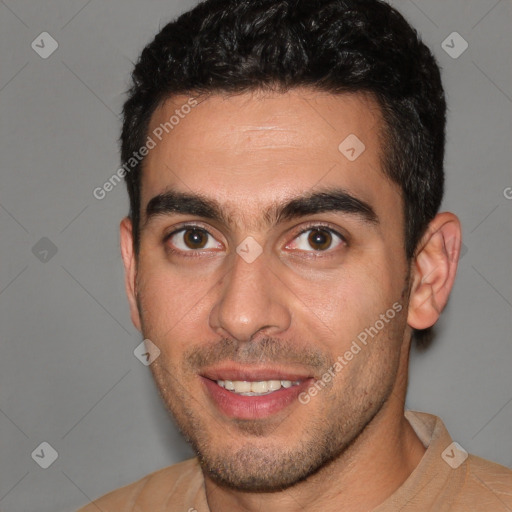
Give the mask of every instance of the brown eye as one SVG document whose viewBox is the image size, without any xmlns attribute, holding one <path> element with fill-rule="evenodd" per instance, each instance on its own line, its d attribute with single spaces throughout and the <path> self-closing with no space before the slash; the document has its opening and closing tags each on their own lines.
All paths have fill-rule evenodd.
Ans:
<svg viewBox="0 0 512 512">
<path fill-rule="evenodd" d="M 334 229 L 325 227 L 318 225 L 304 230 L 294 239 L 292 243 L 287 245 L 286 249 L 296 249 L 300 251 L 312 253 L 317 252 L 332 252 L 347 244 L 346 239 Z"/>
<path fill-rule="evenodd" d="M 184 253 L 196 253 L 200 254 L 206 251 L 216 250 L 217 251 L 223 248 L 222 244 L 215 239 L 207 230 L 194 226 L 185 226 L 170 234 L 166 239 L 166 243 L 179 252 Z"/>
<path fill-rule="evenodd" d="M 207 243 L 208 239 L 208 235 L 205 231 L 197 229 L 188 229 L 183 232 L 183 240 L 186 246 L 191 249 L 201 249 L 205 247 Z"/>
<path fill-rule="evenodd" d="M 326 230 L 318 229 L 312 229 L 308 237 L 308 242 L 312 248 L 316 250 L 321 251 L 328 249 L 331 245 L 332 241 L 332 236 L 330 232 Z"/>
</svg>

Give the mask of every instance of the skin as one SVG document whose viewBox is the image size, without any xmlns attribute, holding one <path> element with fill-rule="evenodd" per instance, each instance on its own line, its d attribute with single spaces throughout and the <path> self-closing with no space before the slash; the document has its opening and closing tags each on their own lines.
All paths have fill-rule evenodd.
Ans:
<svg viewBox="0 0 512 512">
<path fill-rule="evenodd" d="M 364 511 L 378 506 L 404 482 L 420 461 L 425 449 L 403 415 L 412 329 L 433 326 L 446 303 L 455 275 L 460 244 L 460 224 L 452 213 L 441 213 L 432 221 L 412 261 L 405 259 L 403 205 L 399 187 L 384 175 L 381 167 L 380 110 L 371 97 L 362 94 L 336 95 L 300 89 L 284 93 L 253 92 L 232 96 L 217 94 L 205 98 L 145 157 L 142 184 L 140 253 L 137 258 L 133 251 L 132 226 L 128 217 L 121 222 L 121 242 L 132 321 L 162 352 L 150 367 L 162 396 L 188 440 L 201 455 L 210 510 L 332 511 Z M 224 415 L 212 400 L 198 376 L 206 369 L 229 361 L 260 369 L 269 366 L 319 379 L 359 335 L 397 302 L 402 308 L 325 387 L 305 405 L 296 401 L 269 417 L 241 421 Z M 325 212 L 268 224 L 262 212 L 270 206 L 283 204 L 291 198 L 334 187 L 341 188 L 371 206 L 379 222 L 369 222 L 360 216 L 344 212 Z M 146 207 L 153 197 L 169 190 L 198 194 L 220 203 L 228 223 L 187 214 L 167 213 L 146 219 Z M 186 223 L 192 223 L 211 233 L 205 250 L 188 247 L 182 233 L 163 241 L 165 236 Z M 333 235 L 324 251 L 299 232 L 319 224 L 336 230 L 345 237 L 345 242 Z M 148 133 L 167 120 L 189 97 L 176 95 L 153 113 Z M 365 152 L 350 162 L 337 148 L 349 134 L 355 134 L 365 144 Z M 249 235 L 257 241 L 263 252 L 249 264 L 235 250 Z"/>
</svg>

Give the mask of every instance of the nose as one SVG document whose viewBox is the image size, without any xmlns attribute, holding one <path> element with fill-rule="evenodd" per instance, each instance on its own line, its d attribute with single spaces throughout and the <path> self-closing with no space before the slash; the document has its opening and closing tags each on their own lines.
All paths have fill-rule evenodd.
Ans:
<svg viewBox="0 0 512 512">
<path fill-rule="evenodd" d="M 219 296 L 210 313 L 210 328 L 223 337 L 228 336 L 242 342 L 251 340 L 258 332 L 263 331 L 269 336 L 276 335 L 288 329 L 291 321 L 291 314 L 286 305 L 286 290 L 283 284 L 270 267 L 263 253 L 255 260 L 249 263 L 237 254 L 233 254 L 233 261 L 232 266 L 222 282 Z"/>
</svg>

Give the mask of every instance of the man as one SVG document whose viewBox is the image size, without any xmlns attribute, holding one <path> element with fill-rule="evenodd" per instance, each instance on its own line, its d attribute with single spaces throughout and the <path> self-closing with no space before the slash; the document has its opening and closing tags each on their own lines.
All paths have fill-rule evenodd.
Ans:
<svg viewBox="0 0 512 512">
<path fill-rule="evenodd" d="M 131 204 L 130 216 L 121 222 L 121 242 L 132 321 L 144 336 L 154 378 L 181 431 L 198 454 L 196 458 L 159 471 L 92 503 L 82 511 L 369 511 L 512 511 L 512 471 L 470 455 L 453 442 L 440 419 L 424 413 L 404 412 L 409 351 L 413 332 L 427 330 L 436 322 L 447 301 L 456 275 L 461 229 L 456 215 L 438 212 L 443 192 L 445 101 L 439 70 L 430 52 L 398 12 L 379 0 L 212 0 L 203 3 L 164 28 L 142 54 L 133 74 L 134 83 L 124 110 L 122 152 Z"/>
</svg>

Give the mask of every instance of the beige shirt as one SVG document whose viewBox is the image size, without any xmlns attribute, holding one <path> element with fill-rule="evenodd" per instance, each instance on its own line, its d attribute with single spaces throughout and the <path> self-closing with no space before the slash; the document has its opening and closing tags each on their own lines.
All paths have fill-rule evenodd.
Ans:
<svg viewBox="0 0 512 512">
<path fill-rule="evenodd" d="M 454 444 L 442 421 L 435 416 L 418 412 L 408 411 L 404 414 L 427 450 L 422 459 L 406 481 L 386 501 L 376 508 L 374 512 L 512 512 L 512 470 L 472 455 L 468 456 L 458 445 Z M 112 492 L 83 508 L 79 512 L 187 512 L 208 512 L 203 476 L 198 461 L 194 458 L 155 472 L 132 484 Z"/>
</svg>

